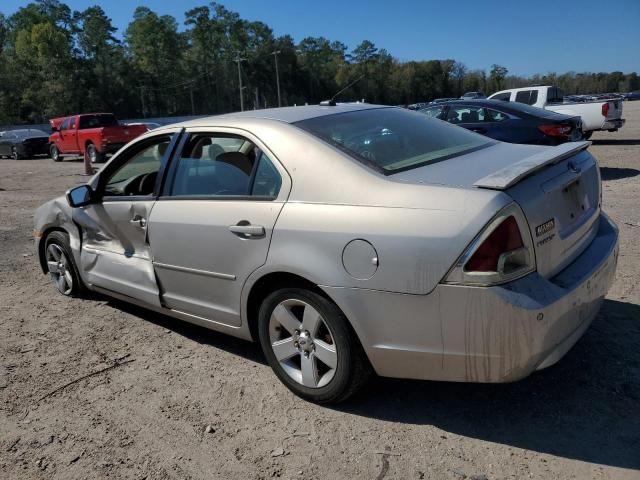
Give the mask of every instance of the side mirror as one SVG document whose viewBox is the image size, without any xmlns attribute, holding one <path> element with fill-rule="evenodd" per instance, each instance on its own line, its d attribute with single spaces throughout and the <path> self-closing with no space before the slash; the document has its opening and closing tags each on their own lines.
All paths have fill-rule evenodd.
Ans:
<svg viewBox="0 0 640 480">
<path fill-rule="evenodd" d="M 95 194 L 92 188 L 88 185 L 80 185 L 69 190 L 66 195 L 67 201 L 69 205 L 73 208 L 81 207 L 93 203 Z"/>
</svg>

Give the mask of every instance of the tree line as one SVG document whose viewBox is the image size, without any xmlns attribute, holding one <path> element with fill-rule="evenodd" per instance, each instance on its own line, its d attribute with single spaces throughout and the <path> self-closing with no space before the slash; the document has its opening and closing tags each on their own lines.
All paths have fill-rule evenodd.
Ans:
<svg viewBox="0 0 640 480">
<path fill-rule="evenodd" d="M 385 104 L 408 104 L 440 97 L 459 97 L 463 92 L 481 90 L 487 94 L 500 89 L 536 84 L 557 84 L 568 94 L 595 93 L 638 90 L 640 81 L 636 72 L 546 74 L 524 77 L 509 75 L 506 68 L 495 63 L 488 71 L 471 69 L 452 59 L 402 62 L 366 39 L 350 51 L 342 42 L 320 37 L 307 37 L 296 43 L 290 35 L 276 36 L 268 25 L 259 21 L 248 21 L 216 2 L 186 11 L 182 27 L 173 16 L 159 14 L 146 7 L 138 7 L 122 36 L 118 36 L 110 18 L 99 5 L 76 12 L 59 0 L 38 0 L 21 8 L 10 17 L 0 13 L 0 123 L 40 123 L 51 117 L 86 111 L 111 111 L 124 118 L 218 113 L 239 110 L 241 103 L 239 86 L 243 84 L 242 101 L 245 109 L 278 106 L 277 72 L 280 82 L 280 101 L 281 105 L 310 104 L 330 98 L 341 89 L 352 83 L 341 95 L 340 100 L 357 100 Z"/>
</svg>

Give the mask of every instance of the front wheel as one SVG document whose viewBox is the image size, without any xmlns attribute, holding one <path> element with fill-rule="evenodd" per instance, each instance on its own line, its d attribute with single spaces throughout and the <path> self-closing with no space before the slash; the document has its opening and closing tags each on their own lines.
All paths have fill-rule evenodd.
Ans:
<svg viewBox="0 0 640 480">
<path fill-rule="evenodd" d="M 54 231 L 48 235 L 45 244 L 45 257 L 47 264 L 47 269 L 51 280 L 53 284 L 60 293 L 66 296 L 78 296 L 83 292 L 84 288 L 72 255 L 69 243 L 69 238 L 67 234 L 59 231 Z"/>
<path fill-rule="evenodd" d="M 371 368 L 365 353 L 343 314 L 335 304 L 315 292 L 297 288 L 285 288 L 270 294 L 262 303 L 259 314 L 259 333 L 261 346 L 270 365 L 280 380 L 296 395 L 317 403 L 337 403 L 346 399 L 358 390 L 367 380 L 371 373 Z"/>
<path fill-rule="evenodd" d="M 104 161 L 104 154 L 100 153 L 97 149 L 94 144 L 90 143 L 88 144 L 87 144 L 85 153 L 89 159 L 91 163 L 100 163 Z"/>
<path fill-rule="evenodd" d="M 55 144 L 51 144 L 49 150 L 50 156 L 54 162 L 59 162 L 63 160 L 63 158 L 61 155 L 59 150 Z"/>
</svg>

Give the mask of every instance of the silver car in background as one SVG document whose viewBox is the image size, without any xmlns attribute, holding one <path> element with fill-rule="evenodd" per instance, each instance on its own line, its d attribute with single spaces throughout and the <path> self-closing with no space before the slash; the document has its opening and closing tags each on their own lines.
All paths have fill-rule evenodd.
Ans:
<svg viewBox="0 0 640 480">
<path fill-rule="evenodd" d="M 350 104 L 271 109 L 218 116 L 154 129 L 125 146 L 91 181 L 40 207 L 36 214 L 36 245 L 42 267 L 63 295 L 77 295 L 88 289 L 147 307 L 179 319 L 260 343 L 271 367 L 283 383 L 299 396 L 319 403 L 340 402 L 357 390 L 373 372 L 390 377 L 471 382 L 509 382 L 554 364 L 578 341 L 596 315 L 614 277 L 618 251 L 618 229 L 601 210 L 601 183 L 598 165 L 583 142 L 547 147 L 502 143 L 415 112 L 393 107 Z"/>
</svg>

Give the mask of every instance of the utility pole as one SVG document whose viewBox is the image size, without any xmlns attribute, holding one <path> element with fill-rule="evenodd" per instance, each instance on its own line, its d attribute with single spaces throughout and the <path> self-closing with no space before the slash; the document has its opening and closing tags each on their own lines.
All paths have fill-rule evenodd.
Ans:
<svg viewBox="0 0 640 480">
<path fill-rule="evenodd" d="M 276 75 L 277 91 L 278 107 L 281 107 L 281 94 L 280 89 L 279 70 L 277 56 L 277 55 L 282 52 L 278 50 L 272 53 L 274 56 L 275 67 Z"/>
<path fill-rule="evenodd" d="M 144 99 L 144 86 L 141 86 L 137 88 L 141 89 L 140 90 L 140 96 L 141 102 L 142 114 L 143 118 L 146 118 L 146 111 Z"/>
<path fill-rule="evenodd" d="M 190 91 L 190 95 L 191 105 L 192 115 L 195 115 L 194 92 L 193 94 L 193 81 L 190 85 L 189 89 Z"/>
<path fill-rule="evenodd" d="M 241 59 L 239 52 L 237 52 L 236 58 L 233 60 L 237 63 L 238 73 L 239 88 L 240 102 L 240 107 L 241 111 L 244 111 L 243 87 L 242 85 L 241 62 L 247 60 L 242 58 Z"/>
</svg>

